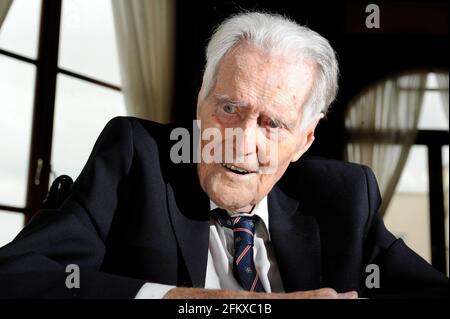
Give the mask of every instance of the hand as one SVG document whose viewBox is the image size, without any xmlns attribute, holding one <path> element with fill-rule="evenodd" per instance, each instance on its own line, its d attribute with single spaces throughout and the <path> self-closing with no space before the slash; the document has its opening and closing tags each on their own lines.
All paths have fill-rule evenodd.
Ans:
<svg viewBox="0 0 450 319">
<path fill-rule="evenodd" d="M 338 293 L 334 290 L 330 288 L 324 288 L 316 290 L 291 292 L 292 293 L 264 293 L 241 291 L 221 290 L 197 288 L 186 288 L 176 287 L 167 292 L 162 299 L 355 299 L 359 297 L 356 291 L 352 291 L 343 293 Z"/>
</svg>

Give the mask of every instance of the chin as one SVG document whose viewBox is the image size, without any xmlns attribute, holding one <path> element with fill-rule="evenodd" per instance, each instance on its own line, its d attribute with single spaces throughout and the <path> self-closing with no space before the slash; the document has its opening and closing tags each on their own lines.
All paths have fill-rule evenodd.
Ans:
<svg viewBox="0 0 450 319">
<path fill-rule="evenodd" d="M 249 190 L 245 190 L 237 188 L 232 188 L 225 186 L 222 184 L 214 184 L 212 185 L 207 185 L 206 192 L 211 200 L 219 206 L 219 207 L 230 210 L 237 210 L 253 204 L 255 197 L 254 191 Z"/>
<path fill-rule="evenodd" d="M 232 211 L 238 211 L 241 209 L 250 205 L 252 205 L 251 202 L 244 202 L 240 200 L 233 201 L 233 199 L 223 198 L 218 198 L 217 200 L 213 200 L 218 206 L 224 209 Z"/>
</svg>

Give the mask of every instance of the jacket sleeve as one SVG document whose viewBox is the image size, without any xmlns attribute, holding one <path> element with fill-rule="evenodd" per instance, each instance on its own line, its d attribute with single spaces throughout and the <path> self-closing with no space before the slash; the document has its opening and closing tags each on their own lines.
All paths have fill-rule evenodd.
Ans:
<svg viewBox="0 0 450 319">
<path fill-rule="evenodd" d="M 378 210 L 381 200 L 377 183 L 373 172 L 367 167 L 363 167 L 366 177 L 368 187 L 369 205 L 369 209 L 370 213 L 366 227 L 366 234 L 364 254 L 365 254 L 365 265 L 374 264 L 378 266 L 379 270 L 379 288 L 369 288 L 363 283 L 364 288 L 360 295 L 371 298 L 448 298 L 449 292 L 449 282 L 447 277 L 432 266 L 412 250 L 400 239 L 396 239 L 386 228 L 381 217 L 378 215 Z"/>
<path fill-rule="evenodd" d="M 133 139 L 131 121 L 123 116 L 111 120 L 102 131 L 84 168 L 72 187 L 72 193 L 59 209 L 39 211 L 12 242 L 0 249 L 0 298 L 133 298 L 144 283 L 143 280 L 103 273 L 100 269 L 105 253 L 105 244 L 115 211 L 120 202 L 120 196 L 126 184 L 127 177 L 133 158 Z M 72 272 L 66 272 L 66 267 L 70 264 L 75 264 L 80 268 L 79 288 L 68 288 L 65 281 Z"/>
</svg>

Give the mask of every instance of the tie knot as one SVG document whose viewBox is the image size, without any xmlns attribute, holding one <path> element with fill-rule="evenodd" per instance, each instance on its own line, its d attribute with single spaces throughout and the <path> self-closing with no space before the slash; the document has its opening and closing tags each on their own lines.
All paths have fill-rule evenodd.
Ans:
<svg viewBox="0 0 450 319">
<path fill-rule="evenodd" d="M 242 216 L 230 217 L 226 211 L 222 209 L 216 209 L 212 211 L 214 216 L 222 226 L 232 229 L 235 231 L 243 231 L 253 236 L 255 227 L 255 218 L 252 216 Z"/>
</svg>

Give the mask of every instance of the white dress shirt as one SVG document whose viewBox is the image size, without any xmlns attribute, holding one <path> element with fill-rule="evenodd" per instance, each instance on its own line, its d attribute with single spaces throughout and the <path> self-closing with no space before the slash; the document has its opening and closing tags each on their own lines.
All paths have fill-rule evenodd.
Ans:
<svg viewBox="0 0 450 319">
<path fill-rule="evenodd" d="M 215 218 L 211 217 L 210 222 L 209 244 L 206 275 L 205 280 L 205 289 L 211 289 L 243 290 L 233 275 L 234 239 L 232 230 L 219 224 Z M 266 196 L 254 208 L 250 214 L 235 214 L 229 212 L 230 216 L 257 216 L 254 241 L 254 250 L 253 248 L 255 266 L 259 274 L 261 282 L 266 292 L 284 292 L 283 286 L 277 263 L 275 259 L 274 252 L 270 241 L 267 196 Z M 145 283 L 134 298 L 139 299 L 160 299 L 171 289 L 176 286 L 152 283 Z M 210 200 L 210 209 L 213 210 L 218 206 Z"/>
</svg>

